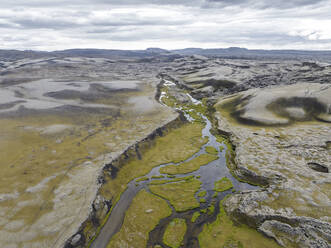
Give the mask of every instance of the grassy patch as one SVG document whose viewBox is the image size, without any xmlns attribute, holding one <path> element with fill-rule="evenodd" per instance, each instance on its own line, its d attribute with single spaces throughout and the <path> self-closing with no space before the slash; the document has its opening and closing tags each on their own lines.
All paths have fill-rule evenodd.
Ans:
<svg viewBox="0 0 331 248">
<path fill-rule="evenodd" d="M 200 189 L 201 183 L 199 180 L 193 178 L 188 180 L 171 183 L 158 185 L 149 185 L 151 192 L 164 198 L 169 200 L 171 204 L 172 204 L 176 211 L 181 212 L 201 206 L 194 196 L 196 192 Z"/>
<path fill-rule="evenodd" d="M 203 154 L 187 162 L 183 163 L 179 165 L 171 165 L 161 168 L 160 171 L 161 173 L 174 175 L 177 174 L 184 174 L 192 172 L 197 170 L 202 166 L 207 164 L 219 158 L 217 156 L 209 154 Z"/>
<path fill-rule="evenodd" d="M 223 200 L 220 204 L 220 212 L 215 222 L 207 224 L 203 227 L 203 231 L 199 235 L 199 243 L 201 248 L 213 248 L 226 247 L 247 248 L 251 247 L 258 248 L 266 248 L 264 247 L 273 248 L 280 247 L 276 242 L 272 240 L 267 238 L 260 233 L 255 230 L 244 225 L 235 225 L 228 216 L 227 216 L 223 207 Z"/>
<path fill-rule="evenodd" d="M 200 213 L 204 214 L 207 213 L 207 209 L 202 209 L 201 208 Z"/>
<path fill-rule="evenodd" d="M 194 176 L 189 176 L 185 177 L 181 177 L 168 180 L 168 179 L 159 180 L 155 180 L 150 182 L 149 185 L 159 185 L 169 183 L 177 182 L 182 181 L 186 181 L 190 180 L 194 178 Z"/>
<path fill-rule="evenodd" d="M 136 182 L 140 182 L 149 180 L 149 178 L 147 177 L 143 177 L 138 179 L 137 178 Z"/>
<path fill-rule="evenodd" d="M 215 183 L 214 190 L 218 192 L 222 192 L 227 190 L 233 188 L 233 184 L 232 184 L 231 180 L 226 177 L 223 177 L 223 178 L 216 182 Z"/>
<path fill-rule="evenodd" d="M 172 248 L 176 248 L 180 247 L 187 229 L 185 219 L 183 219 L 176 218 L 170 222 L 165 231 L 163 238 L 163 242 L 168 246 Z"/>
<path fill-rule="evenodd" d="M 165 177 L 162 175 L 158 175 L 160 176 L 152 176 L 152 179 L 160 179 Z"/>
<path fill-rule="evenodd" d="M 200 212 L 194 212 L 193 216 L 192 214 L 191 222 L 194 223 L 199 217 L 201 215 Z"/>
<path fill-rule="evenodd" d="M 205 191 L 201 191 L 198 193 L 198 197 L 203 197 L 208 193 Z"/>
<path fill-rule="evenodd" d="M 213 205 L 212 205 L 208 207 L 208 214 L 211 215 L 213 214 L 215 210 L 215 206 Z"/>
<path fill-rule="evenodd" d="M 154 229 L 157 224 L 158 224 L 159 220 L 168 216 L 171 214 L 171 210 L 166 202 L 160 198 L 151 194 L 146 192 L 145 190 L 141 190 L 136 196 L 133 201 L 126 213 L 126 215 L 121 230 L 116 234 L 114 236 L 106 248 L 129 247 L 146 247 L 149 232 Z M 151 209 L 154 211 L 147 211 Z"/>
<path fill-rule="evenodd" d="M 176 98 L 172 96 L 169 95 L 169 92 L 168 87 L 165 86 L 161 88 L 161 91 L 165 92 L 165 96 L 163 97 L 162 98 L 162 102 L 166 105 L 173 108 L 176 107 L 177 107 L 178 104 Z"/>
<path fill-rule="evenodd" d="M 174 107 L 180 108 L 188 114 L 190 115 L 190 117 L 194 119 L 194 122 L 199 123 L 204 123 L 205 121 L 201 116 L 201 114 L 207 115 L 205 114 L 208 112 L 208 108 L 204 100 L 202 104 L 198 104 L 196 105 L 191 103 L 187 104 L 181 103 L 177 101 L 175 97 L 171 95 L 171 91 L 170 93 L 168 87 L 164 86 L 161 90 L 165 93 L 165 95 L 162 99 L 162 102 L 166 105 L 172 108 L 176 108 Z"/>
<path fill-rule="evenodd" d="M 215 147 L 211 146 L 206 146 L 205 149 L 206 152 L 210 154 L 217 155 L 218 153 L 217 149 Z"/>
</svg>

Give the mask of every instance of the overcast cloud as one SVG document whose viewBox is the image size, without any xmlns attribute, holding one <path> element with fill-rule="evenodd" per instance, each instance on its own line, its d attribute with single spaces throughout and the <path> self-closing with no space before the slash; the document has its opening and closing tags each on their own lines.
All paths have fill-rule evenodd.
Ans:
<svg viewBox="0 0 331 248">
<path fill-rule="evenodd" d="M 59 50 L 73 48 L 135 49 L 144 49 L 148 47 L 159 47 L 169 49 L 175 49 L 189 47 L 199 47 L 208 48 L 237 46 L 241 47 L 261 49 L 307 49 L 312 50 L 323 49 L 327 50 L 331 49 L 331 0 L 280 0 L 276 1 L 260 0 L 126 0 L 27 0 L 1 0 L 0 7 L 0 49 Z"/>
</svg>

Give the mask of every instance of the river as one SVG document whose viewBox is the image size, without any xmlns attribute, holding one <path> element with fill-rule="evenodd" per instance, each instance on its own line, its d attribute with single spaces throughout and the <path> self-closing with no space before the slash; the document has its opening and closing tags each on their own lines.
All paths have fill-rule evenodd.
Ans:
<svg viewBox="0 0 331 248">
<path fill-rule="evenodd" d="M 197 237 L 202 228 L 204 223 L 210 223 L 215 220 L 219 210 L 219 203 L 226 195 L 232 193 L 232 189 L 219 193 L 216 199 L 213 196 L 215 192 L 214 187 L 215 182 L 226 176 L 230 179 L 234 187 L 235 191 L 239 191 L 256 189 L 257 187 L 238 181 L 230 172 L 226 164 L 226 160 L 225 155 L 227 151 L 226 145 L 218 142 L 215 136 L 211 133 L 212 125 L 210 121 L 207 117 L 200 113 L 205 122 L 205 126 L 201 133 L 202 137 L 208 137 L 209 141 L 199 149 L 200 150 L 188 159 L 182 162 L 187 162 L 206 152 L 205 149 L 206 146 L 211 146 L 217 149 L 219 158 L 213 161 L 193 172 L 185 174 L 178 174 L 174 176 L 177 178 L 191 176 L 199 176 L 199 180 L 202 182 L 201 191 L 206 191 L 207 195 L 205 196 L 206 202 L 201 204 L 199 209 L 189 210 L 185 212 L 178 212 L 168 203 L 172 210 L 171 216 L 161 220 L 159 224 L 149 233 L 148 247 L 152 246 L 156 244 L 161 244 L 165 247 L 162 243 L 163 232 L 170 221 L 175 218 L 181 218 L 188 219 L 195 211 L 208 208 L 211 204 L 215 206 L 215 212 L 211 215 L 205 215 L 198 221 L 194 223 L 187 221 L 188 225 L 187 232 L 184 238 L 185 247 L 199 247 Z M 161 174 L 159 169 L 170 164 L 163 164 L 152 169 L 146 176 L 150 180 L 141 181 L 137 178 L 131 181 L 127 186 L 127 188 L 113 208 L 111 213 L 106 223 L 101 230 L 99 234 L 93 242 L 90 247 L 95 248 L 106 248 L 113 235 L 120 230 L 124 220 L 125 214 L 135 196 L 141 189 L 145 189 L 149 192 L 148 184 L 153 180 L 157 180 L 156 176 L 165 176 L 162 180 L 166 179 L 171 180 L 175 178 L 167 178 L 167 175 Z M 193 103 L 198 104 L 198 101 L 190 96 Z M 160 101 L 165 93 L 162 91 Z M 187 116 L 189 113 L 183 113 Z"/>
</svg>

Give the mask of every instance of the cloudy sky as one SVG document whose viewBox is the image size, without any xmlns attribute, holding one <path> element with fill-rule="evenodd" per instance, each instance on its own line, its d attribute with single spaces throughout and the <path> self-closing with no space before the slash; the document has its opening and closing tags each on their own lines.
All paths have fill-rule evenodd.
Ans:
<svg viewBox="0 0 331 248">
<path fill-rule="evenodd" d="M 248 48 L 279 49 L 305 49 L 314 50 L 323 49 L 331 50 L 331 0 L 279 0 L 275 1 L 265 0 L 0 0 L 0 49 L 58 50 L 72 48 L 138 49 L 144 49 L 148 47 L 159 47 L 169 49 L 175 49 L 189 47 L 198 47 L 209 48 L 239 46 Z"/>
</svg>

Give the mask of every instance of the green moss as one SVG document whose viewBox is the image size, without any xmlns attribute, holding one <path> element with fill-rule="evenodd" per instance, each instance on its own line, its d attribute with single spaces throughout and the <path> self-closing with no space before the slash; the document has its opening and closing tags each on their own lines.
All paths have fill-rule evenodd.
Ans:
<svg viewBox="0 0 331 248">
<path fill-rule="evenodd" d="M 233 150 L 232 144 L 231 143 L 227 137 L 220 135 L 216 134 L 215 136 L 217 141 L 218 142 L 223 144 L 228 148 L 226 149 Z M 223 147 L 222 150 L 225 148 L 222 146 Z"/>
<path fill-rule="evenodd" d="M 164 234 L 163 239 L 164 244 L 172 248 L 178 248 L 182 244 L 187 228 L 185 219 L 182 219 L 176 218 L 172 220 L 167 227 Z"/>
<path fill-rule="evenodd" d="M 151 192 L 164 198 L 169 200 L 169 201 L 173 206 L 177 212 L 181 212 L 201 206 L 194 196 L 196 192 L 200 189 L 201 183 L 199 180 L 193 178 L 188 180 L 170 183 L 158 185 L 149 185 Z"/>
<path fill-rule="evenodd" d="M 149 180 L 149 178 L 147 177 L 141 177 L 143 178 L 139 178 L 135 181 L 137 182 L 140 182 Z"/>
<path fill-rule="evenodd" d="M 223 100 L 214 106 L 216 110 L 217 111 L 224 117 L 228 120 L 229 120 L 231 124 L 238 125 L 240 125 L 240 119 L 238 115 L 238 111 L 237 111 L 241 104 L 244 104 L 244 100 L 243 102 L 242 97 L 240 94 L 238 94 Z"/>
<path fill-rule="evenodd" d="M 162 175 L 158 175 L 160 176 L 152 176 L 152 179 L 157 179 L 164 178 L 164 176 Z"/>
<path fill-rule="evenodd" d="M 222 146 L 219 146 L 220 152 L 221 152 L 225 149 L 224 146 L 220 145 Z"/>
<path fill-rule="evenodd" d="M 206 103 L 205 105 L 205 100 L 202 104 L 198 104 L 196 105 L 191 103 L 189 104 L 179 103 L 174 96 L 171 95 L 169 91 L 168 87 L 164 86 L 161 90 L 165 93 L 165 95 L 162 99 L 162 102 L 168 106 L 172 108 L 179 107 L 194 119 L 194 122 L 200 123 L 204 123 L 205 122 L 201 115 L 202 114 L 206 115 L 206 114 L 208 110 Z"/>
<path fill-rule="evenodd" d="M 233 188 L 233 184 L 232 184 L 231 180 L 226 177 L 223 177 L 223 178 L 216 182 L 215 183 L 214 190 L 218 192 L 222 192 L 230 189 Z"/>
<path fill-rule="evenodd" d="M 187 107 L 183 107 L 183 110 L 187 110 L 187 112 L 190 116 L 190 117 L 194 119 L 194 122 L 203 123 L 205 122 L 203 118 L 201 117 L 200 113 L 195 110 L 192 110 L 188 105 Z"/>
<path fill-rule="evenodd" d="M 202 197 L 206 196 L 207 192 L 205 191 L 201 191 L 198 193 L 198 197 Z"/>
<path fill-rule="evenodd" d="M 215 206 L 213 205 L 212 205 L 208 207 L 208 214 L 211 215 L 213 214 L 215 210 Z"/>
<path fill-rule="evenodd" d="M 200 216 L 201 215 L 200 212 L 194 212 L 193 216 L 192 214 L 191 222 L 194 223 L 195 223 L 195 222 Z"/>
<path fill-rule="evenodd" d="M 308 201 L 302 201 L 302 194 L 297 191 L 289 189 L 285 190 L 286 189 L 275 189 L 273 192 L 279 196 L 276 198 L 271 198 L 263 202 L 263 205 L 267 206 L 273 209 L 280 209 L 289 207 L 289 208 L 293 209 L 294 213 L 299 216 L 307 216 L 318 219 L 322 216 L 329 216 L 329 208 L 325 208 L 323 205 L 311 207 L 311 203 Z M 321 184 L 318 189 L 314 190 L 312 196 L 315 202 L 320 202 L 318 197 L 322 194 L 326 195 L 327 197 L 331 198 L 330 184 Z M 310 184 L 307 184 L 307 187 L 310 187 Z"/>
<path fill-rule="evenodd" d="M 194 178 L 194 176 L 188 176 L 186 177 L 182 177 L 174 178 L 170 180 L 166 179 L 160 180 L 155 180 L 150 182 L 149 185 L 159 185 L 169 183 L 177 182 L 182 181 L 186 181 L 190 180 Z"/>
<path fill-rule="evenodd" d="M 204 214 L 207 213 L 207 209 L 202 209 L 201 208 L 200 213 Z"/>
<path fill-rule="evenodd" d="M 207 164 L 219 158 L 217 156 L 209 154 L 201 154 L 201 155 L 187 162 L 183 163 L 179 165 L 172 165 L 166 166 L 160 169 L 161 174 L 162 173 L 174 175 L 177 174 L 184 174 L 192 172 L 197 170 L 202 166 Z"/>
<path fill-rule="evenodd" d="M 205 149 L 206 152 L 210 154 L 217 155 L 218 153 L 217 149 L 215 147 L 211 146 L 206 146 Z"/>
<path fill-rule="evenodd" d="M 113 236 L 113 237 L 106 248 L 129 247 L 146 247 L 148 239 L 148 233 L 154 229 L 161 219 L 165 218 L 171 214 L 171 210 L 166 202 L 162 199 L 149 193 L 142 189 L 135 197 L 132 203 L 126 213 L 124 221 L 120 231 Z M 153 209 L 155 211 L 150 212 L 149 209 Z"/>
<path fill-rule="evenodd" d="M 200 203 L 205 203 L 206 201 L 206 199 L 202 198 L 198 201 L 200 201 Z"/>
<path fill-rule="evenodd" d="M 177 100 L 172 96 L 169 95 L 169 92 L 168 87 L 165 86 L 161 88 L 161 92 L 162 90 L 165 94 L 166 95 L 162 98 L 162 102 L 166 105 L 172 108 L 176 107 L 178 104 L 177 105 Z"/>
<path fill-rule="evenodd" d="M 204 225 L 203 230 L 198 236 L 199 242 L 201 248 L 208 248 L 231 247 L 238 247 L 247 248 L 251 247 L 258 248 L 266 248 L 264 247 L 273 248 L 280 247 L 275 241 L 267 238 L 260 233 L 253 229 L 245 225 L 235 225 L 228 216 L 227 216 L 223 207 L 223 201 L 220 202 L 220 212 L 217 217 L 217 218 L 213 223 Z"/>
</svg>

